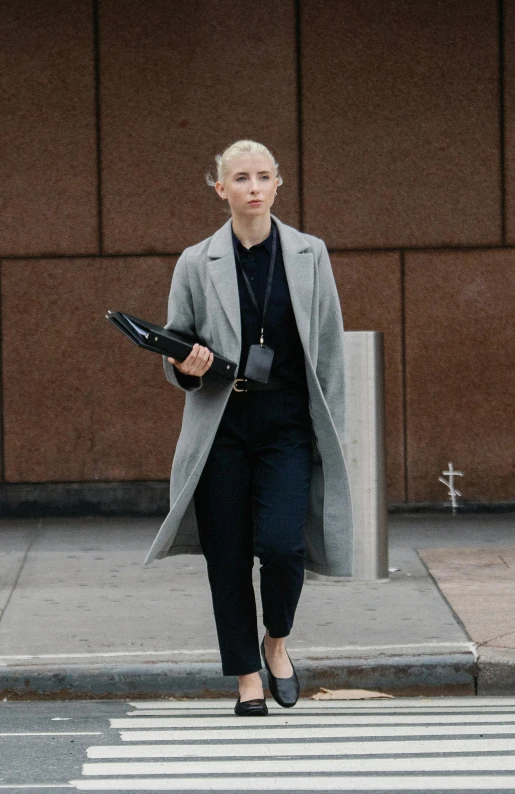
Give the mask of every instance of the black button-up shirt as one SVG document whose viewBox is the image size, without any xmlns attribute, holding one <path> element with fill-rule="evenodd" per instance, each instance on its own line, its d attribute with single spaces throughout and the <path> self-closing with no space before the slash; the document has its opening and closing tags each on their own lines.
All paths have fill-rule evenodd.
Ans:
<svg viewBox="0 0 515 794">
<path fill-rule="evenodd" d="M 279 237 L 277 231 L 277 250 L 272 285 L 264 325 L 264 344 L 274 350 L 274 356 L 269 377 L 288 381 L 300 388 L 307 388 L 304 357 L 304 353 L 298 331 L 290 296 Z M 260 312 L 259 317 L 252 303 L 240 266 L 236 263 L 240 303 L 242 342 L 242 348 L 238 376 L 243 378 L 250 345 L 259 344 L 262 315 L 272 250 L 272 231 L 266 240 L 247 250 L 232 231 L 233 243 L 239 254 L 240 261 L 251 284 Z"/>
</svg>

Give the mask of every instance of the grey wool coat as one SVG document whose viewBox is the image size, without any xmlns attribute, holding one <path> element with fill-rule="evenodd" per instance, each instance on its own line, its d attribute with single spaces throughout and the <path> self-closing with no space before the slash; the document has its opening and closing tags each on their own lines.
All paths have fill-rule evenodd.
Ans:
<svg viewBox="0 0 515 794">
<path fill-rule="evenodd" d="M 307 553 L 304 566 L 309 570 L 326 575 L 347 576 L 352 574 L 352 513 L 349 483 L 343 449 L 344 417 L 343 322 L 339 299 L 327 249 L 322 240 L 294 229 L 273 217 L 278 229 L 292 304 L 304 352 L 313 432 L 313 473 L 305 532 Z M 206 345 L 231 360 L 239 362 L 241 347 L 241 329 L 239 295 L 230 219 L 213 236 L 184 250 L 175 266 L 169 294 L 167 328 L 198 335 Z M 170 509 L 147 555 L 145 563 L 171 555 L 186 553 L 201 553 L 193 499 L 194 493 L 234 384 L 215 373 L 208 373 L 191 386 L 181 386 L 173 366 L 163 357 L 165 373 L 169 382 L 186 392 L 182 426 L 172 465 L 170 484 Z"/>
</svg>

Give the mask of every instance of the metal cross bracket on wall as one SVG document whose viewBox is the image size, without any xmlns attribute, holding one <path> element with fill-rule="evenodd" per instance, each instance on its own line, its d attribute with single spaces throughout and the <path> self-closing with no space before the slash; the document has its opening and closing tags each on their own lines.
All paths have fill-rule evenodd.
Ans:
<svg viewBox="0 0 515 794">
<path fill-rule="evenodd" d="M 454 477 L 459 476 L 463 476 L 463 472 L 454 470 L 452 462 L 449 462 L 447 471 L 443 471 L 442 474 L 449 477 L 448 481 L 441 476 L 439 477 L 439 481 L 446 485 L 449 489 L 448 494 L 451 500 L 453 513 L 455 512 L 457 507 L 457 496 L 462 496 L 461 492 L 454 487 Z"/>
</svg>

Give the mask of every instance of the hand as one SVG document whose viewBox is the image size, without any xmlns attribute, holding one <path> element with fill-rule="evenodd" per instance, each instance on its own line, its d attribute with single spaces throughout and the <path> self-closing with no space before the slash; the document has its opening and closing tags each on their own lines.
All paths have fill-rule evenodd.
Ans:
<svg viewBox="0 0 515 794">
<path fill-rule="evenodd" d="M 203 376 L 211 366 L 214 357 L 207 347 L 202 346 L 196 343 L 187 358 L 181 363 L 171 357 L 167 358 L 168 362 L 172 364 L 182 373 L 187 375 L 191 375 L 199 377 Z"/>
</svg>

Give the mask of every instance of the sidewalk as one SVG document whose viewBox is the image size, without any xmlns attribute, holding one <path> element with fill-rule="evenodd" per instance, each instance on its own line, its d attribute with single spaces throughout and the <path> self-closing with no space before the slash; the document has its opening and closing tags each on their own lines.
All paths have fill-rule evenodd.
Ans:
<svg viewBox="0 0 515 794">
<path fill-rule="evenodd" d="M 0 697 L 10 697 L 233 696 L 236 681 L 222 677 L 203 557 L 174 557 L 143 567 L 143 560 L 160 523 L 157 519 L 79 518 L 0 521 Z M 418 514 L 390 516 L 390 581 L 377 583 L 306 581 L 289 647 L 306 695 L 321 687 L 374 688 L 396 695 L 447 694 L 515 694 L 515 514 L 453 515 Z"/>
</svg>

